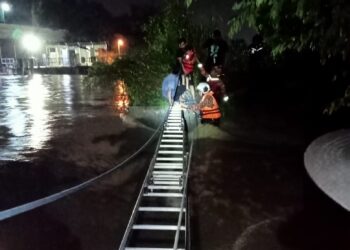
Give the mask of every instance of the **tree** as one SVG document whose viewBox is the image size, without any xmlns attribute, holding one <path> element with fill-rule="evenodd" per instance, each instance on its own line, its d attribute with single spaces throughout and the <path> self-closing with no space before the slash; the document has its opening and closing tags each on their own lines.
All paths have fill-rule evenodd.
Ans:
<svg viewBox="0 0 350 250">
<path fill-rule="evenodd" d="M 300 51 L 308 49 L 318 52 L 323 63 L 331 58 L 340 57 L 344 60 L 349 60 L 350 45 L 348 39 L 350 32 L 350 3 L 342 0 L 284 0 L 280 1 L 266 0 L 244 0 L 234 4 L 233 8 L 235 15 L 230 24 L 231 34 L 233 35 L 246 26 L 254 28 L 264 36 L 264 40 L 272 49 L 273 55 L 278 55 L 289 49 Z"/>
<path fill-rule="evenodd" d="M 251 27 L 264 36 L 264 41 L 272 50 L 272 55 L 277 56 L 282 54 L 287 51 L 293 50 L 298 52 L 311 51 L 319 55 L 320 62 L 324 65 L 330 73 L 329 82 L 332 80 L 339 83 L 332 88 L 344 89 L 344 83 L 349 82 L 350 48 L 349 38 L 350 36 L 350 2 L 341 0 L 284 0 L 280 1 L 266 0 L 245 0 L 235 3 L 233 7 L 235 16 L 230 23 L 230 28 L 231 36 L 246 26 Z M 349 88 L 345 92 L 345 96 L 332 102 L 325 112 L 330 114 L 341 107 L 345 106 L 349 106 Z"/>
<path fill-rule="evenodd" d="M 164 77 L 171 72 L 171 67 L 176 61 L 177 40 L 181 37 L 186 37 L 193 45 L 197 44 L 201 40 L 200 35 L 203 33 L 200 27 L 196 27 L 191 24 L 186 14 L 187 10 L 183 4 L 168 0 L 164 10 L 154 16 L 144 25 L 144 38 L 145 44 L 136 48 L 129 49 L 129 53 L 126 57 L 117 60 L 111 65 L 95 64 L 89 72 L 89 75 L 85 82 L 89 85 L 111 87 L 114 81 L 121 79 L 125 81 L 133 105 L 158 105 L 162 103 L 161 90 L 161 84 Z"/>
<path fill-rule="evenodd" d="M 272 55 L 275 57 L 283 55 L 287 52 L 295 51 L 302 56 L 304 52 L 311 52 L 319 56 L 319 61 L 324 65 L 330 73 L 330 78 L 342 85 L 349 80 L 350 52 L 350 2 L 343 0 L 282 0 L 278 1 L 272 0 L 238 0 L 233 5 L 233 18 L 229 23 L 230 33 L 231 37 L 247 27 L 253 28 L 263 36 L 264 42 L 271 50 Z M 349 90 L 347 90 L 345 97 L 340 99 L 327 110 L 331 112 L 335 110 L 339 107 L 349 105 Z M 190 5 L 193 0 L 184 0 Z"/>
</svg>

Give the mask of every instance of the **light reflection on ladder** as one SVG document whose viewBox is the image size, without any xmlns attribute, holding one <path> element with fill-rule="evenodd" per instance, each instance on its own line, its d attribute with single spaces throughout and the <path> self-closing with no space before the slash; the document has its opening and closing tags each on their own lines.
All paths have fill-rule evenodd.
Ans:
<svg viewBox="0 0 350 250">
<path fill-rule="evenodd" d="M 188 147 L 188 141 L 185 120 L 179 105 L 175 103 L 173 107 L 171 108 L 153 158 L 135 206 L 127 228 L 120 246 L 119 250 L 177 250 L 189 249 L 189 225 L 187 209 L 187 180 L 189 164 L 192 147 Z"/>
</svg>

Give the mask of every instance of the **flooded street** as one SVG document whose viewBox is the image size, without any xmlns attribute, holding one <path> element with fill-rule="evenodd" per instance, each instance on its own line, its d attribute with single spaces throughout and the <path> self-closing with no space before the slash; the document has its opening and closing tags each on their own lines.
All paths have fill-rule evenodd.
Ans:
<svg viewBox="0 0 350 250">
<path fill-rule="evenodd" d="M 69 129 L 78 117 L 87 116 L 94 116 L 94 112 L 98 112 L 97 107 L 102 105 L 106 105 L 105 101 L 108 100 L 109 94 L 101 92 L 93 93 L 83 89 L 82 82 L 83 77 L 66 75 L 60 76 L 56 75 L 50 76 L 35 75 L 31 78 L 19 76 L 2 77 L 0 84 L 0 132 L 1 130 L 0 145 L 1 149 L 0 156 L 1 160 L 26 160 L 25 154 L 32 153 L 47 147 L 46 142 L 53 137 Z"/>
<path fill-rule="evenodd" d="M 192 249 L 209 250 L 270 250 L 349 249 L 349 214 L 320 191 L 310 179 L 304 169 L 303 155 L 310 140 L 309 121 L 305 121 L 300 108 L 292 106 L 280 97 L 270 93 L 270 98 L 250 99 L 236 97 L 235 104 L 229 107 L 220 128 L 199 124 L 197 139 L 191 167 L 189 193 L 191 217 Z M 2 79 L 0 89 L 1 122 L 0 153 L 0 210 L 7 209 L 63 190 L 83 182 L 108 170 L 137 150 L 152 135 L 164 114 L 164 109 L 132 107 L 126 118 L 121 119 L 112 106 L 112 91 L 93 91 L 82 88 L 82 76 L 44 76 L 36 75 L 31 79 L 12 77 Z M 154 151 L 153 146 L 148 148 L 127 165 L 85 189 L 42 207 L 0 222 L 0 250 L 110 250 L 117 249 L 122 238 L 147 168 Z"/>
<path fill-rule="evenodd" d="M 82 87 L 83 76 L 57 75 L 35 75 L 31 78 L 15 76 L 1 78 L 0 95 L 0 210 L 8 209 L 52 194 L 79 184 L 112 168 L 143 145 L 152 134 L 162 117 L 163 111 L 140 108 L 132 108 L 127 118 L 122 120 L 114 110 L 112 103 L 113 91 L 91 90 Z M 69 249 L 113 249 L 119 244 L 150 159 L 153 153 L 153 145 L 138 156 L 137 161 L 132 161 L 121 169 L 86 189 L 50 204 L 4 221 L 0 222 L 0 249 L 12 250 Z"/>
</svg>

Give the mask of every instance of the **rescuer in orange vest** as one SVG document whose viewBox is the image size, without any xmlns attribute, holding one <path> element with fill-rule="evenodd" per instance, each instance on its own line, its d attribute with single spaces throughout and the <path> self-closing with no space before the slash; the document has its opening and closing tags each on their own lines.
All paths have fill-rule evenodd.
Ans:
<svg viewBox="0 0 350 250">
<path fill-rule="evenodd" d="M 208 73 L 202 65 L 203 64 L 199 64 L 199 68 L 201 73 L 204 77 L 206 77 L 207 82 L 209 85 L 214 94 L 214 96 L 220 106 L 222 100 L 226 103 L 229 99 L 228 94 L 227 96 L 225 85 L 223 80 L 221 77 L 221 73 L 222 69 L 218 66 L 214 66 L 210 73 Z"/>
<path fill-rule="evenodd" d="M 221 112 L 220 111 L 219 106 L 214 96 L 213 97 L 214 93 L 210 90 L 210 87 L 208 83 L 202 82 L 203 83 L 199 83 L 196 89 L 200 92 L 201 99 L 199 103 L 200 104 L 195 105 L 192 109 L 199 110 L 200 112 L 201 119 L 201 123 L 207 123 L 215 125 L 219 125 L 221 116 Z"/>
</svg>

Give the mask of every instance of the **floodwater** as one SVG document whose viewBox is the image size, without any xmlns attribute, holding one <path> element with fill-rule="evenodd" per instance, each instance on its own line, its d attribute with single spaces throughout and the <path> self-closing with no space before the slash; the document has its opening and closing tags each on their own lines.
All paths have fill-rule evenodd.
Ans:
<svg viewBox="0 0 350 250">
<path fill-rule="evenodd" d="M 78 116 L 94 115 L 92 111 L 94 106 L 102 105 L 100 100 L 108 99 L 107 93 L 84 90 L 81 83 L 83 78 L 82 76 L 58 75 L 33 75 L 32 77 L 14 76 L 2 77 L 0 80 L 0 148 L 0 160 L 26 160 L 25 154 L 32 153 L 37 151 L 46 147 L 46 142 L 59 133 L 69 128 Z"/>
<path fill-rule="evenodd" d="M 154 132 L 163 111 L 138 108 L 130 111 L 129 115 L 121 119 L 113 107 L 113 90 L 93 90 L 82 87 L 83 76 L 73 75 L 34 75 L 30 78 L 19 76 L 1 76 L 0 87 L 0 210 L 8 209 L 61 191 L 81 183 L 110 169 L 141 147 Z M 8 250 L 81 249 L 115 249 L 122 237 L 154 149 L 152 144 L 134 160 L 112 174 L 79 192 L 45 206 L 0 222 L 0 249 Z"/>
<path fill-rule="evenodd" d="M 220 128 L 200 125 L 192 164 L 189 190 L 190 198 L 192 249 L 211 250 L 269 250 L 350 249 L 350 215 L 319 190 L 306 174 L 303 163 L 303 154 L 309 142 L 303 118 L 299 109 L 289 105 L 283 96 L 277 95 L 276 100 L 271 100 L 259 92 L 260 101 L 254 95 L 253 101 L 235 98 L 237 103 L 227 108 L 226 113 L 233 113 L 224 118 Z M 134 115 L 135 120 L 123 121 L 114 113 L 110 102 L 112 93 L 101 91 L 91 91 L 82 88 L 80 76 L 35 76 L 31 80 L 19 77 L 2 79 L 0 89 L 0 148 L 0 211 L 64 189 L 88 179 L 110 168 L 141 145 L 154 132 L 155 122 L 147 122 L 150 117 L 162 117 L 158 111 L 146 109 Z M 7 220 L 0 223 L 0 250 L 82 250 L 117 249 L 122 237 L 153 150 L 149 148 L 137 160 L 90 187 L 51 204 Z"/>
</svg>

